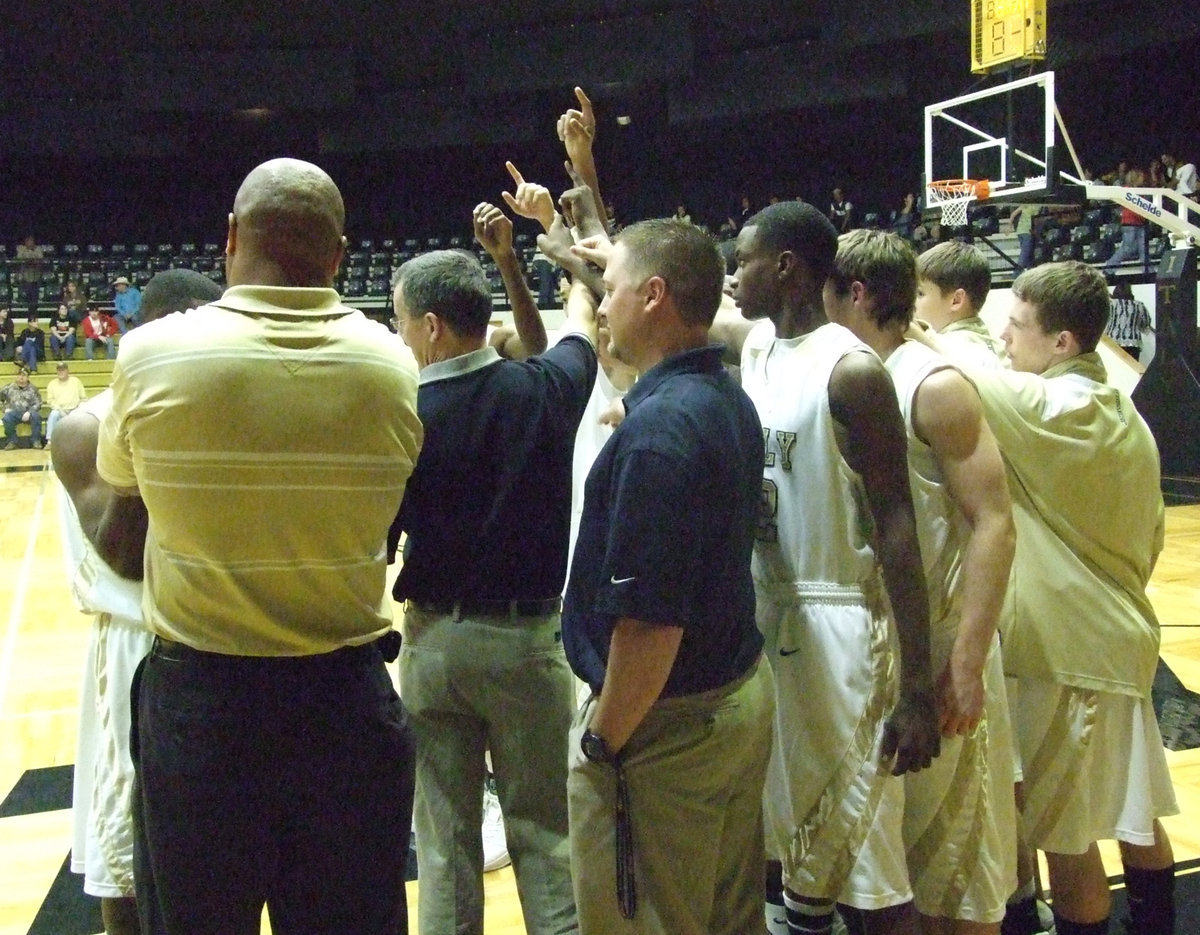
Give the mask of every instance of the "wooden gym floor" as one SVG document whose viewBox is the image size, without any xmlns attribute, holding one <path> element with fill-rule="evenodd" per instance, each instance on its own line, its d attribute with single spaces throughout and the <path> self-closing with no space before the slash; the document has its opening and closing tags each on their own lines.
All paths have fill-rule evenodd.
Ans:
<svg viewBox="0 0 1200 935">
<path fill-rule="evenodd" d="M 0 801 L 18 799 L 31 774 L 56 781 L 61 789 L 49 810 L 10 808 L 0 811 L 0 935 L 25 935 L 31 931 L 74 935 L 52 919 L 54 906 L 78 902 L 78 878 L 59 875 L 70 844 L 69 786 L 64 786 L 74 757 L 79 686 L 90 621 L 73 608 L 61 554 L 57 479 L 48 468 L 48 452 L 20 450 L 0 453 L 0 649 Z M 1200 505 L 1168 508 L 1166 545 L 1149 592 L 1163 624 L 1162 659 L 1187 689 L 1200 692 L 1200 509 Z M 1194 863 L 1200 856 L 1200 748 L 1167 752 L 1182 814 L 1164 822 L 1174 844 L 1177 860 Z M 510 867 L 486 876 L 486 935 L 516 935 L 524 931 Z M 1104 846 L 1106 864 L 1113 875 L 1120 872 L 1115 846 Z M 409 883 L 410 913 L 415 927 L 415 883 Z M 1191 735 L 1200 734 L 1200 723 L 1192 723 Z"/>
</svg>

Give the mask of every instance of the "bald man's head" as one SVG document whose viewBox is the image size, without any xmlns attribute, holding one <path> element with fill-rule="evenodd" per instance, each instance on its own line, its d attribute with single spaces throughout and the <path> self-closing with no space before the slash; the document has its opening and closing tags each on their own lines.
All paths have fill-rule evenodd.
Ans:
<svg viewBox="0 0 1200 935">
<path fill-rule="evenodd" d="M 341 195 L 332 179 L 317 166 L 300 160 L 281 158 L 262 163 L 248 175 L 237 192 L 230 221 L 229 280 L 231 284 L 271 284 L 301 286 L 327 286 L 331 284 L 342 255 L 345 214 Z"/>
</svg>

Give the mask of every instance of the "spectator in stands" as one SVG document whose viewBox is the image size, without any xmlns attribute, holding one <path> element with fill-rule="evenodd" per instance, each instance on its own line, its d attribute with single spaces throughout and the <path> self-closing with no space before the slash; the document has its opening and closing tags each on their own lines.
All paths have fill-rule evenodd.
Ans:
<svg viewBox="0 0 1200 935">
<path fill-rule="evenodd" d="M 531 265 L 538 288 L 537 306 L 541 310 L 546 310 L 555 306 L 559 283 L 560 273 L 559 267 L 548 258 L 539 248 L 534 252 Z"/>
<path fill-rule="evenodd" d="M 920 224 L 921 214 L 915 193 L 910 192 L 905 195 L 901 208 L 894 212 L 892 218 L 892 227 L 893 231 L 908 240 L 912 240 L 916 227 Z"/>
<path fill-rule="evenodd" d="M 139 289 L 124 276 L 120 276 L 112 282 L 115 293 L 114 298 L 115 318 L 122 334 L 136 324 L 141 304 L 141 294 Z"/>
<path fill-rule="evenodd" d="M 36 242 L 35 237 L 30 233 L 16 249 L 16 258 L 18 266 L 19 297 L 27 308 L 30 315 L 36 315 L 39 299 L 40 286 L 44 261 L 44 251 Z"/>
<path fill-rule="evenodd" d="M 843 190 L 840 186 L 834 188 L 832 192 L 832 198 L 829 210 L 829 216 L 836 230 L 840 233 L 845 233 L 853 227 L 853 216 L 854 206 L 845 196 Z"/>
<path fill-rule="evenodd" d="M 87 318 L 83 321 L 82 326 L 85 342 L 85 353 L 88 360 L 94 360 L 95 343 L 100 342 L 104 343 L 107 358 L 111 360 L 115 357 L 115 352 L 113 335 L 118 332 L 119 326 L 112 316 L 101 313 L 98 308 L 92 307 Z"/>
<path fill-rule="evenodd" d="M 63 291 L 61 301 L 68 308 L 73 326 L 78 326 L 87 315 L 88 311 L 88 296 L 86 291 L 75 279 L 69 279 L 66 284 Z"/>
<path fill-rule="evenodd" d="M 1144 336 L 1151 328 L 1150 317 L 1146 305 L 1134 297 L 1131 286 L 1126 282 L 1121 282 L 1114 285 L 1110 306 L 1110 315 L 1104 332 L 1127 353 L 1136 360 L 1140 359 Z"/>
<path fill-rule="evenodd" d="M 1135 259 L 1144 264 L 1146 257 L 1146 222 L 1144 218 L 1133 211 L 1124 204 L 1121 211 L 1121 224 L 1122 238 L 1120 244 L 1105 264 L 1106 268 L 1118 265 L 1123 262 Z M 1140 168 L 1134 167 L 1126 173 L 1128 187 L 1141 187 L 1145 182 L 1145 175 Z"/>
<path fill-rule="evenodd" d="M 1017 265 L 1020 271 L 1030 269 L 1034 264 L 1034 241 L 1033 220 L 1039 209 L 1032 205 L 1018 205 L 1010 215 L 1010 220 L 1018 239 L 1019 247 L 1019 254 Z"/>
<path fill-rule="evenodd" d="M 25 327 L 18 335 L 16 341 L 16 357 L 19 365 L 26 368 L 31 372 L 36 373 L 38 362 L 44 359 L 46 354 L 45 339 L 45 333 L 41 327 L 36 314 L 31 314 Z"/>
<path fill-rule="evenodd" d="M 53 357 L 57 360 L 64 360 L 72 356 L 76 346 L 76 325 L 66 304 L 60 304 L 50 323 L 50 344 Z"/>
<path fill-rule="evenodd" d="M 741 228 L 754 212 L 751 200 L 748 195 L 743 195 L 740 202 L 740 206 L 738 218 L 738 227 Z"/>
<path fill-rule="evenodd" d="M 1167 178 L 1170 185 L 1176 192 L 1191 199 L 1196 194 L 1198 186 L 1196 165 L 1192 163 L 1180 164 L 1172 154 L 1164 153 L 1160 158 L 1167 171 Z"/>
<path fill-rule="evenodd" d="M 13 323 L 10 317 L 10 310 L 6 307 L 0 307 L 0 361 L 12 360 L 15 355 L 15 337 Z"/>
<path fill-rule="evenodd" d="M 1167 187 L 1167 179 L 1161 161 L 1156 158 L 1150 161 L 1148 168 L 1147 179 L 1147 183 L 1149 187 L 1158 188 L 1163 188 Z"/>
<path fill-rule="evenodd" d="M 78 407 L 87 397 L 86 390 L 78 377 L 70 374 L 68 364 L 61 361 L 57 366 L 56 377 L 47 385 L 47 401 L 51 409 L 47 422 L 45 442 L 50 445 L 57 421 Z"/>
<path fill-rule="evenodd" d="M 748 195 L 743 195 L 740 200 L 740 204 L 737 212 L 726 219 L 726 222 L 721 225 L 720 230 L 724 236 L 727 231 L 732 231 L 732 236 L 736 236 L 737 232 L 753 213 L 752 203 Z"/>
<path fill-rule="evenodd" d="M 16 446 L 16 426 L 22 422 L 28 423 L 32 431 L 33 446 L 39 449 L 43 447 L 41 439 L 41 418 L 40 411 L 42 403 L 39 391 L 29 383 L 29 370 L 22 368 L 17 374 L 15 382 L 7 385 L 0 389 L 0 404 L 3 408 L 3 422 L 5 433 L 5 450 L 13 450 Z"/>
</svg>

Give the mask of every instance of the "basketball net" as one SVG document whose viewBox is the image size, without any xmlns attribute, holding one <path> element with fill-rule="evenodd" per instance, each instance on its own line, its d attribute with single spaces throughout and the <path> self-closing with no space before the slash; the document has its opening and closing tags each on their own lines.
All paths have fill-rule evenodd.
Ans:
<svg viewBox="0 0 1200 935">
<path fill-rule="evenodd" d="M 926 189 L 926 207 L 940 207 L 942 225 L 952 227 L 963 227 L 967 225 L 968 204 L 978 198 L 983 199 L 988 197 L 990 188 L 988 180 L 953 179 L 930 182 Z"/>
</svg>

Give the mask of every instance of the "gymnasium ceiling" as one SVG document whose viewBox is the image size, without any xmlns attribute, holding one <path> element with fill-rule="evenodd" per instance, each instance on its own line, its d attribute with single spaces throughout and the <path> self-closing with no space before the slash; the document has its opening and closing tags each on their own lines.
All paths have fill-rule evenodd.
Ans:
<svg viewBox="0 0 1200 935">
<path fill-rule="evenodd" d="M 970 0 L 817 3 L 782 0 L 539 0 L 432 0 L 389 4 L 380 0 L 285 0 L 281 3 L 78 0 L 42 0 L 9 5 L 0 51 L 0 155 L 170 156 L 217 136 L 280 124 L 325 152 L 362 153 L 527 139 L 564 100 L 564 91 L 577 82 L 589 89 L 608 118 L 623 113 L 667 126 L 765 113 L 906 96 L 916 72 L 946 71 L 949 96 L 972 83 L 966 62 Z M 1190 24 L 1177 0 L 1145 0 L 1124 5 L 1087 0 L 1050 0 L 1051 59 L 1073 60 L 1200 35 L 1200 15 Z"/>
</svg>

